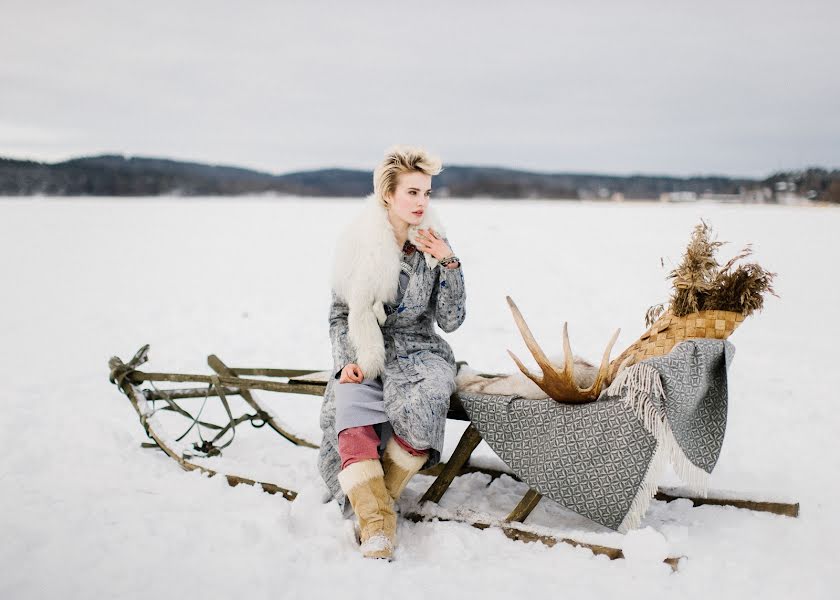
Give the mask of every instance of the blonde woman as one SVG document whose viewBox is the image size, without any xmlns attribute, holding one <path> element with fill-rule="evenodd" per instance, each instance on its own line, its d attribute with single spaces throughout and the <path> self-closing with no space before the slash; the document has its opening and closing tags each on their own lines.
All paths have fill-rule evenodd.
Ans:
<svg viewBox="0 0 840 600">
<path fill-rule="evenodd" d="M 422 149 L 399 146 L 389 150 L 374 171 L 374 191 L 355 220 L 348 225 L 337 243 L 332 282 L 332 300 L 329 319 L 334 369 L 324 395 L 320 420 L 323 436 L 319 457 L 319 471 L 346 518 L 357 516 L 356 528 L 363 556 L 390 559 L 395 545 L 396 525 L 395 503 L 411 477 L 420 470 L 439 464 L 450 397 L 455 390 L 455 359 L 450 345 L 434 330 L 434 322 L 446 333 L 457 329 L 465 319 L 465 289 L 460 260 L 455 256 L 431 205 L 432 177 L 441 171 L 440 161 Z"/>
</svg>

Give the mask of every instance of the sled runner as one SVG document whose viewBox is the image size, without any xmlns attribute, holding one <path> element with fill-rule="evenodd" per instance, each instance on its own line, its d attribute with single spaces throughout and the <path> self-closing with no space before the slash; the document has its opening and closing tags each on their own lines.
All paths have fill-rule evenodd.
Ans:
<svg viewBox="0 0 840 600">
<path fill-rule="evenodd" d="M 294 369 L 249 368 L 229 367 L 217 356 L 209 355 L 207 361 L 214 373 L 210 375 L 145 372 L 137 369 L 148 360 L 149 345 L 145 345 L 126 363 L 114 355 L 109 361 L 110 379 L 130 400 L 150 440 L 143 446 L 161 449 L 187 471 L 197 470 L 210 476 L 222 473 L 195 463 L 191 459 L 218 456 L 224 448 L 232 443 L 237 426 L 247 422 L 258 429 L 268 424 L 275 433 L 296 446 L 315 449 L 317 445 L 292 432 L 255 394 L 255 390 L 323 396 L 330 372 Z M 543 498 L 539 492 L 530 488 L 516 506 L 504 519 L 494 519 L 466 510 L 448 511 L 437 505 L 458 476 L 479 472 L 494 478 L 506 475 L 521 482 L 517 475 L 470 465 L 470 457 L 482 439 L 474 420 L 465 430 L 449 460 L 421 473 L 436 478 L 423 495 L 402 512 L 403 517 L 414 522 L 425 522 L 450 520 L 466 523 L 480 529 L 496 527 L 511 539 L 528 542 L 537 541 L 550 546 L 560 543 L 583 547 L 612 559 L 624 557 L 621 549 L 561 535 L 555 535 L 529 526 L 524 522 Z M 728 506 L 795 517 L 799 514 L 799 503 L 768 502 L 711 495 L 701 497 L 688 495 L 680 490 L 660 489 L 654 497 L 659 501 L 690 500 L 695 506 L 706 505 Z M 220 424 L 201 419 L 201 409 L 189 411 L 182 407 L 183 400 L 202 400 L 202 407 L 211 398 L 218 398 L 228 418 L 227 423 Z M 294 501 L 298 492 L 272 483 L 259 481 L 230 473 L 223 473 L 229 484 L 259 485 L 265 492 L 282 495 L 286 500 Z M 161 410 L 178 413 L 190 422 L 188 429 L 177 438 L 166 431 L 156 413 Z M 471 421 L 463 402 L 475 402 L 475 398 L 454 394 L 450 403 L 449 419 Z M 255 412 L 234 417 L 228 401 L 229 396 L 239 396 Z M 183 383 L 201 383 L 202 387 L 158 389 L 156 382 Z M 202 441 L 189 445 L 181 440 L 196 426 Z M 680 558 L 670 557 L 665 560 L 675 571 Z M 202 429 L 216 432 L 212 438 L 205 440 L 201 433 Z"/>
</svg>

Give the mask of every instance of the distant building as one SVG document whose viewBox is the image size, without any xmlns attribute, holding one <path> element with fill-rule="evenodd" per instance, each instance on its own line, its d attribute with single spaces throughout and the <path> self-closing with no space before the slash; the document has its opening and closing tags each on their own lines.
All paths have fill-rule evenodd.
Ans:
<svg viewBox="0 0 840 600">
<path fill-rule="evenodd" d="M 695 201 L 699 198 L 695 192 L 687 191 L 677 191 L 673 192 L 667 192 L 660 194 L 660 202 L 690 202 Z"/>
<path fill-rule="evenodd" d="M 746 203 L 767 203 L 773 201 L 773 192 L 771 188 L 767 187 L 762 187 L 762 188 L 742 190 L 741 195 L 742 201 Z"/>
<path fill-rule="evenodd" d="M 726 203 L 739 203 L 743 202 L 742 194 L 734 194 L 714 193 L 706 192 L 700 195 L 700 199 Z"/>
</svg>

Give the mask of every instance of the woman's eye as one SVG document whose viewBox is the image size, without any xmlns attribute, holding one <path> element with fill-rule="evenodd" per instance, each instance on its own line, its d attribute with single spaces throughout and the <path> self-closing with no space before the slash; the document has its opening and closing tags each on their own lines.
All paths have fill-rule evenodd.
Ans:
<svg viewBox="0 0 840 600">
<path fill-rule="evenodd" d="M 410 193 L 408 194 L 415 195 L 416 195 L 416 192 L 413 190 L 408 192 Z"/>
</svg>

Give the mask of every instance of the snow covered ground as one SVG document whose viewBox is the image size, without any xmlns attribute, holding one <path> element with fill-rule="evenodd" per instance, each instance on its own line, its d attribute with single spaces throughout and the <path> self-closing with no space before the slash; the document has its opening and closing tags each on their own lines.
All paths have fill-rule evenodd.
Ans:
<svg viewBox="0 0 840 600">
<path fill-rule="evenodd" d="M 0 599 L 51 598 L 317 598 L 399 595 L 404 598 L 541 596 L 586 597 L 834 597 L 840 580 L 836 563 L 840 412 L 837 388 L 829 379 L 837 367 L 840 243 L 840 209 L 696 204 L 685 205 L 436 200 L 454 249 L 463 260 L 468 294 L 467 321 L 448 338 L 458 357 L 481 371 L 510 372 L 514 367 L 504 349 L 527 355 L 503 298 L 511 294 L 548 353 L 559 353 L 562 322 L 569 321 L 573 349 L 584 356 L 598 357 L 614 328 L 622 327 L 618 351 L 642 333 L 645 308 L 668 297 L 667 271 L 678 261 L 693 226 L 702 216 L 725 241 L 721 259 L 752 241 L 760 264 L 779 273 L 776 298 L 731 336 L 737 350 L 730 374 L 730 418 L 722 455 L 711 481 L 711 489 L 802 502 L 799 519 L 733 509 L 653 502 L 640 532 L 626 538 L 596 529 L 543 500 L 527 523 L 641 550 L 638 557 L 610 562 L 583 549 L 508 541 L 500 532 L 451 523 L 401 524 L 395 562 L 364 561 L 348 543 L 336 505 L 323 503 L 315 451 L 291 446 L 268 429 L 243 428 L 221 458 L 205 464 L 298 490 L 296 502 L 184 471 L 162 453 L 139 446 L 146 439 L 133 408 L 107 379 L 107 359 L 115 354 L 127 361 L 142 344 L 151 344 L 148 371 L 210 373 L 205 356 L 214 352 L 230 365 L 323 369 L 330 365 L 327 282 L 333 235 L 360 204 L 351 200 L 246 198 L 40 199 L 0 199 L 0 322 L 3 399 L 0 423 Z M 523 484 L 478 474 L 459 478 L 441 502 L 444 508 L 465 507 L 503 517 L 525 491 Z M 299 434 L 319 443 L 318 397 L 261 393 L 261 397 Z M 657 531 L 671 555 L 684 556 L 678 573 L 644 554 L 654 546 Z M 464 424 L 449 421 L 446 441 L 451 452 Z M 420 494 L 431 478 L 417 476 L 406 498 Z M 499 461 L 485 445 L 475 458 L 486 465 Z"/>
</svg>

